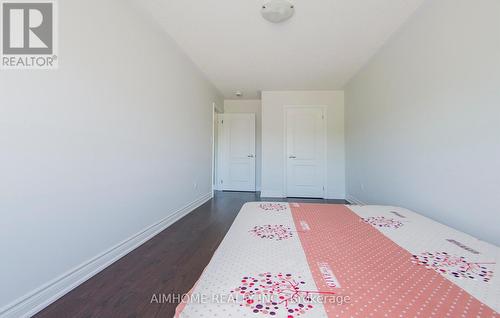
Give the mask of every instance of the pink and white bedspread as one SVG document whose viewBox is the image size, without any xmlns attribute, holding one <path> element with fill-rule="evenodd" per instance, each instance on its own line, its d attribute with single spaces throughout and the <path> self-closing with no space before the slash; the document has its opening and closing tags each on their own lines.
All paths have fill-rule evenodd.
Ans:
<svg viewBox="0 0 500 318">
<path fill-rule="evenodd" d="M 405 209 L 381 206 L 355 206 L 289 203 L 248 203 L 242 209 L 231 228 L 197 283 L 177 308 L 176 317 L 253 317 L 257 318 L 278 317 L 292 318 L 347 317 L 500 317 L 500 282 L 498 268 L 500 249 Z"/>
</svg>

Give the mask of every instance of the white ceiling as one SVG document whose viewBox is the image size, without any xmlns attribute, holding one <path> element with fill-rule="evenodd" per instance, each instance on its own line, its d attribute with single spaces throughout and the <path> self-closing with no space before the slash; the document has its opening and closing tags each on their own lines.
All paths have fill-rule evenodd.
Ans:
<svg viewBox="0 0 500 318">
<path fill-rule="evenodd" d="M 268 0 L 217 0 L 213 1 L 201 0 L 139 0 L 135 2 L 146 9 L 191 58 L 221 92 L 228 98 L 235 98 L 234 91 L 241 90 L 244 94 L 244 98 L 259 98 L 261 90 L 270 90 L 341 89 L 383 44 L 421 4 L 425 0 L 291 0 L 296 9 L 295 16 L 282 24 L 273 24 L 263 19 L 260 13 L 260 7 Z"/>
</svg>

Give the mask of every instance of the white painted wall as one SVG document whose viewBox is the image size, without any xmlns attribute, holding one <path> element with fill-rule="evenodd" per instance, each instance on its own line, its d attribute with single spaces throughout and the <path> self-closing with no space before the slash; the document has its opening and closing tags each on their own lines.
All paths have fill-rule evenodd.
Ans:
<svg viewBox="0 0 500 318">
<path fill-rule="evenodd" d="M 0 309 L 51 282 L 190 203 L 210 193 L 211 189 L 212 115 L 212 102 L 223 103 L 217 91 L 168 37 L 126 1 L 71 0 L 59 2 L 60 30 L 60 68 L 55 71 L 0 71 L 0 256 Z"/>
<path fill-rule="evenodd" d="M 256 118 L 256 187 L 257 191 L 261 191 L 261 178 L 262 156 L 262 150 L 261 152 L 262 144 L 262 104 L 261 100 L 224 100 L 224 113 L 254 113 Z"/>
<path fill-rule="evenodd" d="M 262 196 L 271 197 L 284 197 L 284 175 L 285 171 L 284 162 L 285 143 L 284 128 L 284 106 L 288 105 L 295 106 L 313 106 L 322 105 L 327 106 L 327 181 L 327 197 L 333 199 L 345 199 L 345 156 L 344 133 L 344 93 L 340 91 L 263 91 L 262 96 Z"/>
<path fill-rule="evenodd" d="M 347 182 L 349 195 L 365 203 L 398 205 L 415 210 L 434 219 L 485 240 L 500 245 L 500 17 L 500 0 L 441 0 L 427 2 L 409 22 L 385 46 L 346 88 L 347 136 Z"/>
</svg>

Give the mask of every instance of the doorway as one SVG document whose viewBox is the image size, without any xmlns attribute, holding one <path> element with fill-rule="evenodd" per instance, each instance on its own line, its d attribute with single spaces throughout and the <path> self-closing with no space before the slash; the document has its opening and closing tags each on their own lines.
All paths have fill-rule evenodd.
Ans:
<svg viewBox="0 0 500 318">
<path fill-rule="evenodd" d="M 255 130 L 256 125 L 255 118 L 255 114 L 245 113 L 227 113 L 219 115 L 220 155 L 221 153 L 219 189 L 226 191 L 245 191 L 256 192 L 256 176 L 255 137 L 256 139 Z"/>
</svg>

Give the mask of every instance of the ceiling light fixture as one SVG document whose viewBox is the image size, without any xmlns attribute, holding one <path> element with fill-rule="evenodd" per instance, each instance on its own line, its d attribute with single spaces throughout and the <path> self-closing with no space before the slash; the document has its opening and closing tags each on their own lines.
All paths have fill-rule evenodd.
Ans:
<svg viewBox="0 0 500 318">
<path fill-rule="evenodd" d="M 263 5 L 261 11 L 263 17 L 270 22 L 275 23 L 280 23 L 285 21 L 289 19 L 294 15 L 295 9 L 294 5 L 289 2 L 285 0 L 271 0 L 271 1 Z"/>
</svg>

